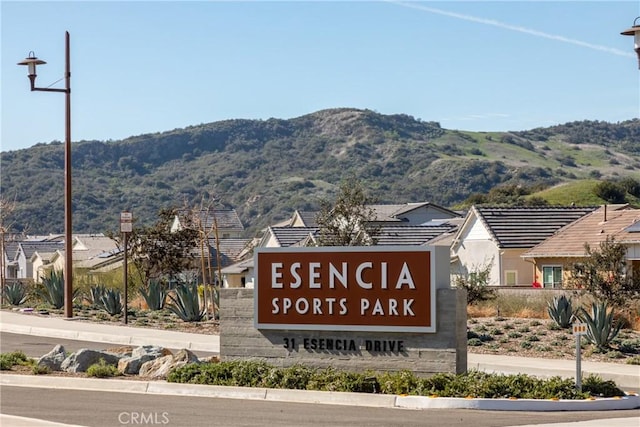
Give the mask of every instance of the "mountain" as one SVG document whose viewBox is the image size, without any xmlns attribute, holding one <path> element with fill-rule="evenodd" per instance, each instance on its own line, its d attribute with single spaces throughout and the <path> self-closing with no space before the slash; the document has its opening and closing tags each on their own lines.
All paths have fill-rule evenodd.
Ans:
<svg viewBox="0 0 640 427">
<path fill-rule="evenodd" d="M 442 129 L 438 122 L 421 121 L 405 114 L 385 115 L 369 110 L 343 108 L 324 110 L 288 120 L 226 120 L 158 133 L 135 136 L 120 141 L 81 141 L 72 143 L 74 233 L 117 231 L 120 212 L 130 208 L 138 222 L 148 224 L 155 221 L 158 210 L 163 207 L 180 207 L 187 203 L 195 206 L 203 193 L 213 193 L 220 202 L 237 210 L 250 235 L 261 228 L 289 217 L 294 210 L 316 210 L 320 199 L 330 197 L 342 179 L 352 174 L 360 179 L 373 197 L 380 203 L 428 201 L 445 206 L 458 204 L 474 193 L 485 193 L 495 186 L 509 184 L 544 187 L 573 180 L 640 176 L 640 120 L 636 119 L 615 124 L 597 121 L 584 121 L 520 132 L 472 132 Z M 63 232 L 64 145 L 58 141 L 25 149 L 1 153 L 1 192 L 4 199 L 17 201 L 16 209 L 4 220 L 15 231 L 25 230 L 31 234 Z"/>
</svg>

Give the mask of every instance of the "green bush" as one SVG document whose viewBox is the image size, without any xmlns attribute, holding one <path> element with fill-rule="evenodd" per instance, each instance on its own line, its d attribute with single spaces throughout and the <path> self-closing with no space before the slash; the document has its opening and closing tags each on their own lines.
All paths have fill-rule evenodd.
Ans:
<svg viewBox="0 0 640 427">
<path fill-rule="evenodd" d="M 604 397 L 625 396 L 625 392 L 618 388 L 614 381 L 608 380 L 604 380 L 600 377 L 596 375 L 590 375 L 582 380 L 582 391 L 590 394 L 591 396 Z"/>
<path fill-rule="evenodd" d="M 541 379 L 523 374 L 511 375 L 492 374 L 473 370 L 463 374 L 440 373 L 426 378 L 419 377 L 407 370 L 396 372 L 379 373 L 369 372 L 357 373 L 341 371 L 332 368 L 318 369 L 297 365 L 286 368 L 277 368 L 260 361 L 231 361 L 216 363 L 190 364 L 173 370 L 168 377 L 168 382 L 219 385 L 228 385 L 309 390 L 337 391 L 451 397 L 505 398 L 509 397 L 537 399 L 582 399 L 591 396 L 608 397 L 624 395 L 622 391 L 612 382 L 591 376 L 584 379 L 582 393 L 578 392 L 572 379 L 564 379 L 557 377 Z"/>
<path fill-rule="evenodd" d="M 29 364 L 30 359 L 26 356 L 24 352 L 20 351 L 15 351 L 10 353 L 4 353 L 0 354 L 0 370 L 10 370 L 13 366 L 18 365 L 24 365 Z"/>
<path fill-rule="evenodd" d="M 117 376 L 121 375 L 116 366 L 107 364 L 104 359 L 100 359 L 98 363 L 92 365 L 87 368 L 86 375 L 89 377 L 105 378 Z"/>
<path fill-rule="evenodd" d="M 48 366 L 44 366 L 35 364 L 32 367 L 32 374 L 37 375 L 47 374 L 51 372 L 51 370 Z"/>
<path fill-rule="evenodd" d="M 626 364 L 636 365 L 640 365 L 640 356 L 634 356 L 634 357 L 627 359 Z"/>
</svg>

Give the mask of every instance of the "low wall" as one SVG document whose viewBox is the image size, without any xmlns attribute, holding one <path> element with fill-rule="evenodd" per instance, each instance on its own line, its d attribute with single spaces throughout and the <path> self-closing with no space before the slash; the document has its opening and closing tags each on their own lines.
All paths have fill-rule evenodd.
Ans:
<svg viewBox="0 0 640 427">
<path fill-rule="evenodd" d="M 419 375 L 429 375 L 442 372 L 461 373 L 466 371 L 467 357 L 466 291 L 453 289 L 438 289 L 436 298 L 436 333 L 317 331 L 257 330 L 254 326 L 254 298 L 252 289 L 220 289 L 220 355 L 222 360 L 264 360 L 273 365 L 283 367 L 300 364 L 322 368 L 329 367 L 353 371 L 373 370 L 378 371 L 391 371 L 410 370 Z"/>
</svg>

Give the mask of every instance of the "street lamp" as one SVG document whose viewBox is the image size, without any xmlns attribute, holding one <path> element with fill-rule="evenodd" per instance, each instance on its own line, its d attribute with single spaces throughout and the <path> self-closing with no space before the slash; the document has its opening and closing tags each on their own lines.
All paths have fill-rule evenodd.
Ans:
<svg viewBox="0 0 640 427">
<path fill-rule="evenodd" d="M 626 30 L 620 33 L 622 34 L 620 35 L 634 36 L 634 49 L 638 56 L 638 66 L 640 70 L 640 24 L 637 23 L 640 21 L 640 16 L 634 20 L 632 28 Z"/>
<path fill-rule="evenodd" d="M 72 254 L 72 190 L 71 137 L 71 119 L 70 96 L 71 92 L 70 83 L 70 64 L 69 33 L 68 30 L 65 34 L 65 89 L 49 88 L 40 88 L 35 86 L 36 72 L 37 65 L 42 65 L 47 63 L 37 58 L 32 51 L 24 61 L 18 63 L 18 65 L 24 65 L 28 67 L 28 76 L 30 80 L 31 91 L 35 91 L 58 92 L 65 93 L 65 114 L 66 118 L 65 123 L 65 181 L 64 199 L 65 223 L 65 256 L 64 279 L 64 309 L 65 317 L 69 318 L 73 317 Z"/>
</svg>

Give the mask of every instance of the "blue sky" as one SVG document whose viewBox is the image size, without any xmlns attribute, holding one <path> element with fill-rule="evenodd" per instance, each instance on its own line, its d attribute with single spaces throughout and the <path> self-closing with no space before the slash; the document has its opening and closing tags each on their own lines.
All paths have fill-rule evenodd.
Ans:
<svg viewBox="0 0 640 427">
<path fill-rule="evenodd" d="M 72 140 L 112 140 L 233 118 L 259 119 L 296 117 L 326 108 L 346 107 L 365 108 L 386 114 L 405 113 L 426 121 L 438 121 L 446 129 L 489 131 L 522 130 L 579 120 L 622 121 L 640 117 L 640 75 L 631 37 L 620 36 L 640 14 L 640 1 L 417 1 L 303 1 L 285 2 L 205 1 L 13 2 L 1 1 L 1 151 L 9 151 L 64 139 L 64 95 L 56 93 L 30 92 L 26 68 L 15 65 L 32 51 L 48 64 L 38 68 L 37 86 L 49 86 L 64 76 L 64 31 L 71 34 Z"/>
</svg>

